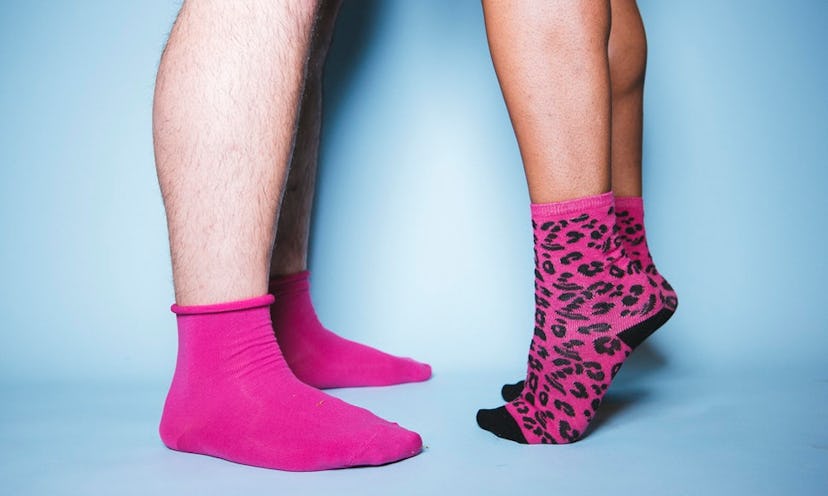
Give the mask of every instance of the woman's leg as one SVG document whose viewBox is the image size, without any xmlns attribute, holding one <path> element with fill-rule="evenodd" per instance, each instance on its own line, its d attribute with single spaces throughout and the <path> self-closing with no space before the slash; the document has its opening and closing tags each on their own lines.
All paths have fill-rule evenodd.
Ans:
<svg viewBox="0 0 828 496">
<path fill-rule="evenodd" d="M 608 49 L 612 100 L 611 165 L 612 175 L 612 188 L 615 195 L 623 197 L 640 197 L 642 190 L 642 142 L 643 94 L 647 54 L 647 48 L 644 27 L 635 0 L 611 0 L 612 29 L 610 33 Z"/>
<path fill-rule="evenodd" d="M 611 156 L 612 184 L 616 202 L 616 222 L 619 228 L 619 234 L 628 257 L 654 280 L 661 290 L 661 298 L 668 307 L 675 310 L 678 303 L 677 295 L 665 278 L 656 269 L 648 246 L 644 224 L 644 210 L 642 192 L 643 96 L 647 57 L 647 44 L 644 26 L 635 0 L 611 0 L 612 27 L 609 40 L 609 56 L 612 98 L 612 137 Z"/>
<path fill-rule="evenodd" d="M 642 183 L 642 148 L 643 92 L 646 66 L 647 46 L 644 28 L 635 0 L 611 0 L 611 26 L 608 48 L 611 96 L 611 163 L 612 189 L 616 199 L 616 224 L 620 227 L 619 235 L 630 258 L 654 278 L 662 289 L 662 298 L 675 308 L 678 302 L 675 293 L 667 282 L 656 270 L 647 246 L 643 220 Z M 501 393 L 506 402 L 517 398 L 522 390 L 524 381 L 503 386 Z"/>
<path fill-rule="evenodd" d="M 600 0 L 538 0 L 515 2 L 484 0 L 483 5 L 491 54 L 521 152 L 532 202 L 539 203 L 565 200 L 603 193 L 610 190 L 610 78 L 607 54 L 610 19 L 609 2 Z"/>
<path fill-rule="evenodd" d="M 529 354 L 526 379 L 519 397 L 501 408 L 478 411 L 478 424 L 496 435 L 523 443 L 567 443 L 581 439 L 616 372 L 631 351 L 673 314 L 662 302 L 657 285 L 626 256 L 616 225 L 614 199 L 610 191 L 611 91 L 608 49 L 610 2 L 585 1 L 521 2 L 518 7 L 493 0 L 483 0 L 492 56 L 520 147 L 531 198 L 536 260 L 535 327 Z"/>
</svg>

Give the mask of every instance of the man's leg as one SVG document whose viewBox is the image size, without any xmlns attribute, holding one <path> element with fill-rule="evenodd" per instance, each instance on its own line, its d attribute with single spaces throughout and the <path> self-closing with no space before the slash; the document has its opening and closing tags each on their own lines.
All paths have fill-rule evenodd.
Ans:
<svg viewBox="0 0 828 496">
<path fill-rule="evenodd" d="M 276 238 L 270 270 L 271 278 L 270 290 L 276 297 L 271 313 L 277 338 L 286 360 L 297 377 L 307 384 L 321 388 L 387 385 L 427 380 L 431 374 L 430 366 L 405 358 L 400 358 L 343 338 L 326 329 L 318 319 L 311 300 L 307 266 L 310 223 L 318 160 L 322 114 L 322 88 L 324 67 L 340 4 L 339 0 L 322 2 L 316 31 L 312 44 L 299 117 L 295 145 L 276 232 Z"/>
<path fill-rule="evenodd" d="M 339 9 L 342 0 L 321 0 L 315 31 L 312 38 L 299 110 L 294 147 L 290 162 L 289 172 L 279 215 L 270 269 L 270 277 L 275 278 L 307 270 L 310 222 L 315 188 L 321 129 L 323 72 Z"/>
<path fill-rule="evenodd" d="M 535 244 L 535 328 L 530 348 L 525 384 L 518 398 L 502 407 L 478 412 L 478 424 L 499 436 L 523 443 L 568 443 L 582 438 L 612 379 L 630 352 L 673 313 L 659 301 L 659 292 L 624 253 L 615 223 L 614 199 L 610 189 L 611 94 L 608 49 L 610 6 L 608 1 L 578 0 L 510 2 L 484 0 L 484 10 L 492 57 L 521 151 L 529 187 Z"/>
<path fill-rule="evenodd" d="M 612 188 L 616 198 L 616 223 L 620 229 L 619 234 L 628 256 L 650 275 L 662 291 L 661 299 L 675 310 L 678 301 L 675 292 L 655 268 L 647 245 L 643 221 L 642 182 L 642 149 L 643 93 L 647 54 L 645 31 L 635 0 L 611 0 L 611 27 L 608 46 L 611 94 L 611 170 Z M 505 401 L 512 401 L 519 396 L 525 383 L 521 381 L 517 383 L 504 385 L 501 392 Z"/>
<path fill-rule="evenodd" d="M 387 463 L 418 453 L 421 445 L 419 436 L 299 382 L 289 370 L 276 343 L 270 321 L 267 278 L 277 205 L 282 194 L 309 44 L 316 12 L 315 3 L 309 0 L 229 2 L 201 0 L 184 3 L 159 66 L 153 115 L 156 162 L 170 236 L 179 338 L 176 369 L 159 428 L 163 442 L 172 449 L 211 455 L 250 465 L 290 470 L 311 470 Z"/>
</svg>

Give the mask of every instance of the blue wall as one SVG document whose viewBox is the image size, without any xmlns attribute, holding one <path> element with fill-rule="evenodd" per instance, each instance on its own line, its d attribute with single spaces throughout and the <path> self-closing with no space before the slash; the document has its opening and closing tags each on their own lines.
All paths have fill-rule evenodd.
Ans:
<svg viewBox="0 0 828 496">
<path fill-rule="evenodd" d="M 314 295 L 323 321 L 344 335 L 433 362 L 438 372 L 455 368 L 508 368 L 520 373 L 529 339 L 532 308 L 531 236 L 528 219 L 528 200 L 517 149 L 488 55 L 479 2 L 346 2 L 326 84 L 329 98 L 312 252 Z M 825 56 L 828 3 L 803 1 L 664 2 L 644 0 L 639 3 L 649 32 L 650 54 L 646 95 L 645 186 L 651 247 L 661 268 L 680 292 L 680 312 L 651 342 L 639 363 L 679 371 L 757 370 L 772 366 L 817 368 L 828 343 L 823 313 L 828 275 L 824 256 L 828 137 L 828 67 Z M 0 373 L 5 380 L 167 380 L 175 354 L 174 320 L 168 310 L 172 295 L 163 210 L 154 174 L 150 129 L 150 106 L 156 62 L 177 8 L 176 2 L 13 2 L 0 12 L 0 279 Z"/>
</svg>

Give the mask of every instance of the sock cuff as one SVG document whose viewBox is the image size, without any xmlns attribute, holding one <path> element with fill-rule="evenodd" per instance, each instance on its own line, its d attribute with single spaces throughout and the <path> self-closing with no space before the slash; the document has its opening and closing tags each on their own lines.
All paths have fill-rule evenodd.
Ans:
<svg viewBox="0 0 828 496">
<path fill-rule="evenodd" d="M 602 194 L 575 199 L 558 202 L 535 204 L 531 204 L 531 209 L 532 217 L 546 217 L 564 215 L 574 213 L 579 213 L 596 208 L 607 208 L 612 207 L 614 200 L 612 192 L 608 192 Z"/>
<path fill-rule="evenodd" d="M 271 279 L 269 283 L 269 289 L 271 293 L 275 295 L 283 293 L 304 290 L 309 290 L 309 283 L 310 271 L 307 270 L 296 273 L 282 276 Z"/>
<path fill-rule="evenodd" d="M 640 196 L 630 196 L 624 197 L 620 196 L 616 196 L 615 201 L 616 209 L 619 210 L 624 209 L 628 209 L 643 210 L 643 198 Z"/>
<path fill-rule="evenodd" d="M 270 294 L 266 294 L 261 296 L 249 299 L 205 305 L 181 306 L 175 303 L 171 307 L 171 311 L 178 315 L 196 315 L 222 313 L 268 306 L 272 304 L 275 300 L 274 296 Z"/>
</svg>

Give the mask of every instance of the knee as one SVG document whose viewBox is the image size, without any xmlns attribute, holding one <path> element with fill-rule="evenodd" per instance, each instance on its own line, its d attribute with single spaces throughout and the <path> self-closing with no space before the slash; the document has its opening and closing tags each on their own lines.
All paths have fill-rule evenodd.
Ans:
<svg viewBox="0 0 828 496">
<path fill-rule="evenodd" d="M 643 25 L 638 17 L 637 21 L 622 24 L 614 20 L 609 39 L 608 52 L 612 93 L 614 97 L 623 96 L 639 90 L 643 87 L 646 69 L 647 51 L 647 44 Z"/>
</svg>

